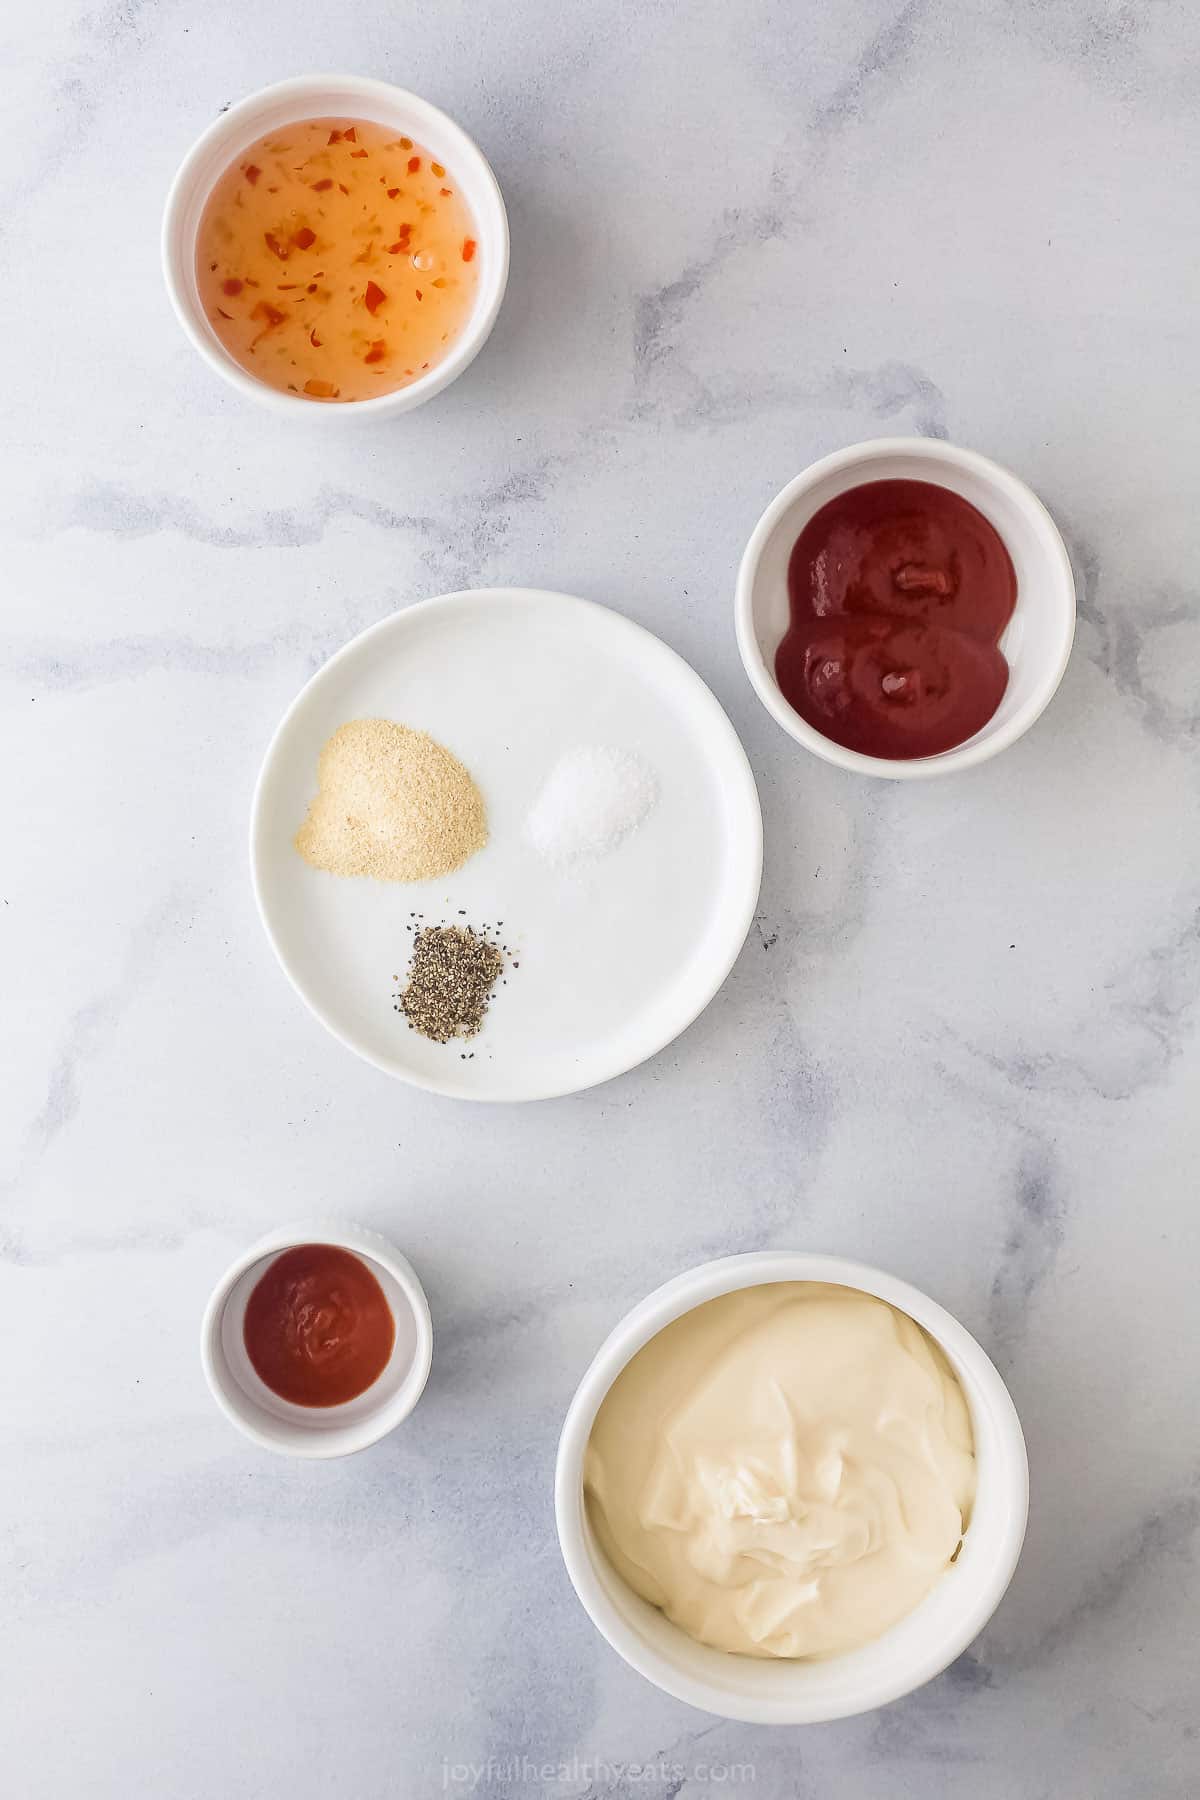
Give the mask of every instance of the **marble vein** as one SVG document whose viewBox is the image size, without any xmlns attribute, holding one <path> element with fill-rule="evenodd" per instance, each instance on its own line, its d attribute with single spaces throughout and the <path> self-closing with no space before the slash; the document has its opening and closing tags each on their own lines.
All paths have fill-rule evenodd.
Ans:
<svg viewBox="0 0 1200 1800">
<path fill-rule="evenodd" d="M 1009 1230 L 990 1291 L 990 1342 L 1010 1360 L 1019 1347 L 1029 1307 L 1039 1290 L 1050 1280 L 1063 1243 L 1066 1224 L 1066 1204 L 1060 1176 L 1048 1145 L 1031 1138 L 1021 1155 L 1014 1177 Z"/>
<path fill-rule="evenodd" d="M 860 120 L 872 94 L 908 62 L 915 49 L 919 26 L 929 9 L 928 0 L 908 0 L 901 8 L 873 34 L 831 96 L 814 107 L 811 116 L 811 126 L 819 135 L 826 136 Z"/>
<path fill-rule="evenodd" d="M 57 531 L 78 529 L 119 538 L 137 538 L 164 532 L 219 550 L 297 549 L 320 544 L 331 530 L 350 520 L 377 530 L 411 537 L 424 563 L 458 571 L 464 581 L 477 572 L 502 543 L 515 510 L 543 499 L 553 464 L 546 457 L 527 470 L 516 470 L 476 491 L 458 495 L 445 515 L 412 513 L 343 489 L 323 487 L 301 504 L 270 509 L 237 523 L 211 516 L 189 500 L 177 495 L 138 493 L 111 483 L 96 483 L 74 494 L 57 511 L 50 524 Z"/>
<path fill-rule="evenodd" d="M 1182 699 L 1163 691 L 1146 664 L 1158 633 L 1174 632 L 1179 649 L 1168 665 L 1178 670 L 1178 653 L 1185 645 L 1193 657 L 1200 654 L 1200 593 L 1176 583 L 1158 583 L 1139 595 L 1138 606 L 1109 604 L 1104 596 L 1104 571 L 1100 551 L 1092 540 L 1074 531 L 1070 537 L 1072 560 L 1079 580 L 1077 598 L 1080 618 L 1093 627 L 1096 640 L 1087 647 L 1090 655 L 1121 696 L 1132 701 L 1145 728 L 1161 741 L 1184 748 L 1200 734 L 1200 705 L 1187 685 Z"/>
<path fill-rule="evenodd" d="M 95 1061 L 109 1052 L 125 1014 L 142 998 L 153 978 L 167 943 L 184 921 L 192 902 L 183 887 L 174 887 L 150 908 L 130 933 L 117 977 L 105 990 L 82 1003 L 69 1017 L 47 1075 L 43 1103 L 28 1124 L 14 1169 L 0 1187 L 0 1192 L 11 1198 L 32 1166 L 41 1161 L 76 1121 L 83 1103 L 87 1070 Z M 25 1259 L 21 1239 L 6 1236 L 0 1239 L 0 1254 L 18 1262 Z"/>
<path fill-rule="evenodd" d="M 1100 985 L 1094 1012 L 1079 1022 L 1072 1048 L 999 1050 L 982 1044 L 966 1044 L 970 1053 L 1023 1093 L 1035 1096 L 1054 1092 L 1069 1096 L 1086 1092 L 1106 1101 L 1128 1100 L 1144 1088 L 1161 1083 L 1188 1046 L 1192 1020 L 1200 995 L 1200 906 L 1189 904 L 1180 918 L 1171 922 L 1157 942 L 1150 941 L 1123 953 Z M 1099 1033 L 1093 1028 L 1102 1019 L 1110 1028 Z"/>
<path fill-rule="evenodd" d="M 146 49 L 150 36 L 149 26 L 161 11 L 151 0 L 109 0 L 108 4 L 81 16 L 68 50 L 49 65 L 44 78 L 48 89 L 46 115 L 53 123 L 46 142 L 40 145 L 33 166 L 5 194 L 3 211 L 6 220 L 19 215 L 29 201 L 59 178 L 80 152 L 90 130 L 113 90 L 112 71 L 120 68 L 122 58 L 135 58 Z"/>
<path fill-rule="evenodd" d="M 1175 1567 L 1182 1572 L 1192 1560 L 1193 1547 L 1200 1524 L 1200 1496 L 1195 1478 L 1189 1491 L 1167 1498 L 1124 1533 L 1120 1542 L 1104 1558 L 1078 1598 L 1039 1636 L 1033 1646 L 1016 1654 L 1012 1660 L 1021 1671 L 1046 1664 L 1069 1651 L 1078 1651 L 1085 1633 L 1107 1619 L 1124 1604 L 1132 1592 L 1142 1587 L 1151 1571 Z"/>
<path fill-rule="evenodd" d="M 889 81 L 911 55 L 928 0 L 907 0 L 894 17 L 873 32 L 832 94 L 823 101 L 809 104 L 787 150 L 776 156 L 766 181 L 767 197 L 757 206 L 724 213 L 705 252 L 693 258 L 676 277 L 636 299 L 633 341 L 635 395 L 631 409 L 633 419 L 650 418 L 663 401 L 656 388 L 682 386 L 685 398 L 666 407 L 678 426 L 752 416 L 766 405 L 853 404 L 864 399 L 876 417 L 890 416 L 915 399 L 918 403 L 916 427 L 919 435 L 947 436 L 944 401 L 934 382 L 920 370 L 898 363 L 833 382 L 814 394 L 802 385 L 790 389 L 775 370 L 768 382 L 739 384 L 716 393 L 687 365 L 678 340 L 689 312 L 735 256 L 747 255 L 787 236 L 804 209 L 805 182 L 816 182 L 836 135 L 861 119 L 871 94 Z"/>
</svg>

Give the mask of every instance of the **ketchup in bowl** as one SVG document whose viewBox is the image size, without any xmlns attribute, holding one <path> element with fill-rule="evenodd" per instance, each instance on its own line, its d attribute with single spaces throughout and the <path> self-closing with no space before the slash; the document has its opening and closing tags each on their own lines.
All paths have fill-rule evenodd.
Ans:
<svg viewBox="0 0 1200 1800">
<path fill-rule="evenodd" d="M 976 507 L 944 487 L 914 480 L 884 480 L 857 486 L 827 503 L 807 522 L 792 551 L 788 572 L 790 626 L 776 654 L 775 675 L 789 705 L 822 735 L 851 750 L 888 760 L 935 756 L 963 743 L 983 727 L 1001 705 L 1010 670 L 998 646 L 1016 604 L 1016 578 L 1011 558 L 997 531 Z"/>
</svg>

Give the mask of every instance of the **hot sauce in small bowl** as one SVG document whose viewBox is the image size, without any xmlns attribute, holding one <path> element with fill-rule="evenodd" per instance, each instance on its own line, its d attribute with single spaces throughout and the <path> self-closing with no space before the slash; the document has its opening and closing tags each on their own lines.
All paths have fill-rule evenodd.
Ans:
<svg viewBox="0 0 1200 1800">
<path fill-rule="evenodd" d="M 294 1404 L 321 1407 L 343 1404 L 360 1396 L 380 1378 L 391 1356 L 396 1337 L 394 1317 L 380 1282 L 362 1258 L 334 1244 L 305 1244 L 279 1254 L 259 1278 L 247 1301 L 243 1322 L 243 1338 L 247 1354 L 256 1374 L 272 1392 Z"/>
<path fill-rule="evenodd" d="M 213 1396 L 232 1423 L 259 1445 L 285 1454 L 323 1458 L 352 1453 L 375 1442 L 408 1416 L 422 1393 L 432 1360 L 432 1328 L 427 1300 L 416 1272 L 399 1251 L 376 1233 L 343 1221 L 308 1221 L 273 1232 L 239 1256 L 218 1283 L 206 1310 L 201 1337 L 202 1362 Z"/>
<path fill-rule="evenodd" d="M 168 291 L 186 333 L 204 360 L 241 392 L 292 417 L 375 418 L 410 409 L 432 397 L 467 367 L 489 336 L 503 298 L 508 270 L 508 228 L 502 196 L 485 157 L 461 128 L 428 102 L 385 83 L 354 77 L 308 77 L 280 83 L 235 105 L 206 131 L 184 161 L 168 198 L 163 231 L 163 259 Z"/>
</svg>

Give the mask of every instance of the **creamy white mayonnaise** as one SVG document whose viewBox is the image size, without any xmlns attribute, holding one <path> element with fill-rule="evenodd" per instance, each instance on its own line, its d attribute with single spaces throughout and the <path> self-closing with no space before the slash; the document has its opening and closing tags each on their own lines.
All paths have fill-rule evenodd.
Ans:
<svg viewBox="0 0 1200 1800">
<path fill-rule="evenodd" d="M 693 1637 L 718 1649 L 756 1656 L 821 1657 L 853 1649 L 875 1638 L 914 1608 L 950 1565 L 969 1519 L 977 1479 L 970 1419 L 962 1390 L 942 1351 L 907 1315 L 855 1289 L 795 1281 L 751 1287 L 707 1302 L 664 1328 L 624 1368 L 599 1410 L 586 1453 L 584 1479 L 589 1518 L 607 1556 L 629 1585 Z"/>
</svg>

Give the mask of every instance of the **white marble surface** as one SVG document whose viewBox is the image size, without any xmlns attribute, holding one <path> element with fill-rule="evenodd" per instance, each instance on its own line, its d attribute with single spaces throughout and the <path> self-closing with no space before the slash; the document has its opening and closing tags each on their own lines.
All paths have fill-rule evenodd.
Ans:
<svg viewBox="0 0 1200 1800">
<path fill-rule="evenodd" d="M 444 1765 L 497 1759 L 476 1793 L 695 1798 L 721 1766 L 752 1763 L 759 1800 L 1184 1796 L 1200 1792 L 1196 1624 L 1199 862 L 1197 189 L 1200 20 L 1191 6 L 1078 0 L 516 5 L 55 0 L 3 14 L 8 111 L 3 189 L 5 1190 L 0 1217 L 4 1454 L 0 1469 L 0 1768 L 12 1796 L 413 1800 L 459 1790 Z M 263 746 L 285 702 L 334 646 L 396 606 L 461 584 L 553 586 L 617 604 L 689 656 L 729 709 L 758 772 L 768 835 L 761 919 L 733 976 L 700 1023 L 648 1067 L 584 1097 L 525 1109 L 469 1110 L 395 1085 L 342 1052 L 304 1013 L 273 964 L 253 910 L 244 855 L 249 794 Z M 558 1424 L 579 1372 L 614 1318 L 664 1276 L 713 1253 L 760 1245 L 828 1247 L 882 1263 L 948 1303 L 996 1355 L 1025 1419 L 1034 1477 L 1031 1533 L 1013 1588 L 984 1637 L 943 1679 L 881 1714 L 806 1732 L 721 1725 L 659 1696 L 601 1644 L 570 1592 L 553 1537 L 549 1480 Z M 433 406 L 374 436 L 293 433 L 232 397 L 199 365 L 169 314 L 156 265 L 160 202 L 183 149 L 223 104 L 271 78 L 325 66 L 380 74 L 429 94 L 479 136 L 507 192 L 515 244 L 509 300 L 484 358 Z M 1067 533 L 1080 579 L 1082 624 L 1064 689 L 1038 728 L 1002 759 L 959 781 L 890 787 L 847 778 L 803 756 L 760 710 L 736 660 L 729 602 L 739 550 L 766 499 L 813 456 L 879 432 L 942 433 L 1005 460 L 1036 485 Z M 331 1467 L 292 1466 L 244 1446 L 213 1409 L 197 1366 L 197 1321 L 210 1286 L 234 1251 L 273 1223 L 333 1206 L 393 1235 L 427 1278 L 437 1338 L 432 1385 L 409 1426 L 371 1454 Z M 684 1771 L 635 1780 L 617 1765 L 661 1758 Z M 520 1757 L 576 1763 L 561 1779 L 525 1774 Z"/>
</svg>

